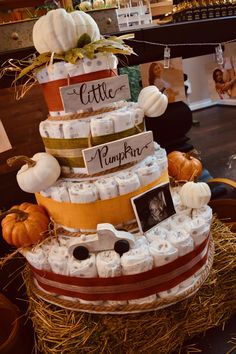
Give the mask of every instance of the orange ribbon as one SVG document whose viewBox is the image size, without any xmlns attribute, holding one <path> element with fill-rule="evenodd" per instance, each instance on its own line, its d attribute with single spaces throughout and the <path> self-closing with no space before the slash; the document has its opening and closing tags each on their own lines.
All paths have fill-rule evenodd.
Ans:
<svg viewBox="0 0 236 354">
<path fill-rule="evenodd" d="M 96 230 L 99 223 L 110 223 L 116 226 L 117 225 L 129 222 L 135 219 L 135 217 L 131 202 L 131 198 L 143 193 L 164 182 L 168 183 L 169 179 L 167 171 L 165 171 L 160 178 L 151 183 L 146 186 L 140 188 L 133 192 L 110 199 L 104 200 L 100 200 L 90 203 L 77 203 L 59 202 L 52 199 L 44 197 L 40 194 L 36 193 L 36 197 L 38 204 L 44 206 L 55 223 L 71 228 L 87 230 Z"/>
<path fill-rule="evenodd" d="M 116 76 L 117 76 L 117 73 L 113 70 L 103 70 L 99 71 L 90 73 L 67 78 L 52 81 L 44 83 L 41 84 L 43 89 L 44 98 L 46 102 L 48 109 L 50 112 L 57 111 L 64 111 L 64 107 L 61 99 L 60 92 L 59 88 L 62 87 L 74 84 L 86 82 L 94 80 L 97 80 L 109 77 Z"/>
</svg>

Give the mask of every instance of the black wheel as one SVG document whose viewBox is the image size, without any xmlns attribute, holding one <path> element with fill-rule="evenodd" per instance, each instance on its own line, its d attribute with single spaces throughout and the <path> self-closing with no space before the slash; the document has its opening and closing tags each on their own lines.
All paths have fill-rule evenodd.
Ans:
<svg viewBox="0 0 236 354">
<path fill-rule="evenodd" d="M 129 251 L 130 247 L 129 242 L 126 240 L 122 240 L 124 239 L 120 240 L 119 240 L 115 242 L 114 249 L 117 253 L 121 256 L 125 253 Z"/>
<path fill-rule="evenodd" d="M 87 248 L 83 246 L 78 246 L 73 250 L 73 254 L 74 258 L 78 259 L 79 260 L 84 260 L 88 258 L 89 258 L 89 252 Z"/>
</svg>

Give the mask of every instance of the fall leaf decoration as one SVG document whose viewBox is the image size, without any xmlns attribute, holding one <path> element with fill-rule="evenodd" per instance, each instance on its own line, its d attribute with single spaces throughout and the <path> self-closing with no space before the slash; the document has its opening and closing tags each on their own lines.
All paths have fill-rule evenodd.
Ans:
<svg viewBox="0 0 236 354">
<path fill-rule="evenodd" d="M 88 57 L 89 59 L 93 59 L 95 54 L 99 52 L 110 52 L 114 54 L 118 54 L 127 55 L 135 54 L 132 48 L 124 43 L 124 39 L 130 39 L 135 36 L 132 34 L 123 35 L 118 37 L 117 36 L 113 36 L 106 38 L 102 38 L 96 41 L 92 42 L 90 38 L 87 34 L 83 34 L 78 41 L 78 47 L 69 50 L 63 53 L 58 54 L 49 52 L 40 54 L 37 56 L 22 60 L 15 60 L 11 59 L 5 63 L 5 64 L 0 70 L 0 78 L 4 75 L 9 72 L 17 75 L 13 83 L 14 84 L 20 79 L 25 76 L 29 76 L 34 80 L 33 76 L 35 72 L 49 65 L 55 61 L 65 61 L 74 64 L 79 60 L 85 58 L 83 57 Z"/>
</svg>

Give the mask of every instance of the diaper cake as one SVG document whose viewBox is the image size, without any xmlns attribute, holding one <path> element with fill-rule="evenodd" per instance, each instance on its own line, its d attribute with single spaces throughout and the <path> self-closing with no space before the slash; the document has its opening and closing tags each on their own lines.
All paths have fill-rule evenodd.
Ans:
<svg viewBox="0 0 236 354">
<path fill-rule="evenodd" d="M 37 153 L 30 159 L 22 157 L 13 158 L 10 162 L 21 159 L 25 162 L 17 174 L 18 185 L 25 191 L 35 194 L 40 212 L 50 219 L 50 227 L 44 225 L 44 231 L 50 230 L 49 236 L 39 230 L 39 237 L 22 243 L 11 239 L 10 243 L 18 246 L 30 265 L 34 291 L 48 301 L 65 307 L 91 310 L 91 306 L 96 306 L 96 311 L 113 312 L 114 306 L 121 307 L 126 313 L 126 306 L 131 304 L 139 306 L 149 304 L 148 310 L 173 303 L 193 294 L 203 283 L 211 268 L 213 246 L 210 234 L 212 212 L 209 206 L 210 190 L 205 183 L 188 182 L 182 186 L 171 187 L 169 183 L 166 151 L 153 141 L 152 132 L 145 131 L 144 115 L 155 118 L 164 112 L 167 106 L 167 98 L 154 86 L 145 87 L 140 93 L 138 102 L 129 102 L 130 93 L 127 75 L 117 75 L 118 60 L 115 54 L 132 54 L 132 49 L 123 42 L 125 36 L 102 38 L 95 22 L 88 14 L 78 11 L 67 13 L 63 8 L 49 12 L 37 21 L 33 30 L 34 44 L 40 55 L 31 66 L 38 81 L 42 87 L 49 114 L 48 118 L 41 122 L 39 128 L 46 152 Z M 6 226 L 13 214 L 2 220 L 3 236 L 9 241 Z M 24 204 L 23 212 L 31 213 Z"/>
</svg>

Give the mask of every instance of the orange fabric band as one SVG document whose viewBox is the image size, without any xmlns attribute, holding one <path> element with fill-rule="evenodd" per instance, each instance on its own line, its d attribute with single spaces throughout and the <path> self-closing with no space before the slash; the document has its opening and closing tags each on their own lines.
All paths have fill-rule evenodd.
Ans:
<svg viewBox="0 0 236 354">
<path fill-rule="evenodd" d="M 135 219 L 135 217 L 130 199 L 133 197 L 143 193 L 164 182 L 168 183 L 169 179 L 167 171 L 165 171 L 160 178 L 151 183 L 146 186 L 142 187 L 135 191 L 127 194 L 110 199 L 104 200 L 99 200 L 91 203 L 81 204 L 63 202 L 59 202 L 52 199 L 44 197 L 36 192 L 37 203 L 45 207 L 49 214 L 57 224 L 58 224 L 77 229 L 92 230 L 97 230 L 97 224 L 105 222 L 113 224 L 114 226 L 125 223 Z"/>
<path fill-rule="evenodd" d="M 87 82 L 88 81 L 97 80 L 109 77 L 115 76 L 117 75 L 116 71 L 112 70 L 103 70 L 99 71 L 90 73 L 67 78 L 52 81 L 41 84 L 43 89 L 44 98 L 46 102 L 48 109 L 50 112 L 57 111 L 63 111 L 64 109 L 60 94 L 60 92 L 59 88 L 61 87 L 79 83 Z"/>
</svg>

